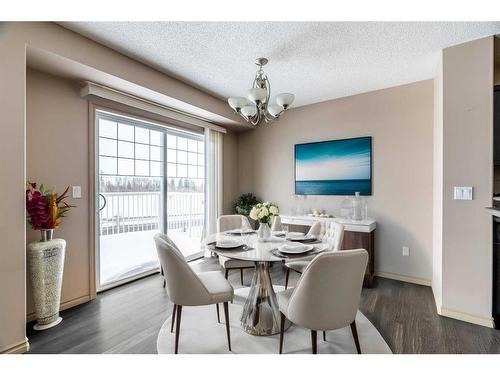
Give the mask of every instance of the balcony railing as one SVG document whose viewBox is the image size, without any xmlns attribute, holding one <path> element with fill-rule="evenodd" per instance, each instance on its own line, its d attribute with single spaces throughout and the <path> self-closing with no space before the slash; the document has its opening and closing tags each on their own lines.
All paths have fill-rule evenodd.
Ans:
<svg viewBox="0 0 500 375">
<path fill-rule="evenodd" d="M 162 201 L 160 192 L 113 192 L 102 194 L 106 200 L 106 204 L 100 212 L 100 235 L 109 235 L 130 232 L 161 230 L 162 226 Z M 204 224 L 205 198 L 203 193 L 179 192 L 168 192 L 166 206 L 167 231 L 175 231 L 184 232 L 189 236 L 201 236 Z"/>
</svg>

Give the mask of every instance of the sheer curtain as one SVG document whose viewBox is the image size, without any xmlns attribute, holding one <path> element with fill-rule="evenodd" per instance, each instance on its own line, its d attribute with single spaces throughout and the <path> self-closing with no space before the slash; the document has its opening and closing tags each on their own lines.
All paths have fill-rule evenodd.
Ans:
<svg viewBox="0 0 500 375">
<path fill-rule="evenodd" d="M 208 235 L 216 232 L 216 227 L 217 219 L 222 213 L 222 198 L 223 188 L 222 183 L 223 153 L 223 134 L 217 131 L 205 128 L 205 143 L 206 151 L 205 155 L 206 165 L 206 186 L 205 190 L 206 194 L 206 212 L 204 238 Z"/>
</svg>

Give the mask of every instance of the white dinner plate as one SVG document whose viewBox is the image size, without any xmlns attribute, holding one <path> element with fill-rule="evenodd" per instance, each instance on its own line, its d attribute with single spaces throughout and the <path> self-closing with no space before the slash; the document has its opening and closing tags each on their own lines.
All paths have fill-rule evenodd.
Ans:
<svg viewBox="0 0 500 375">
<path fill-rule="evenodd" d="M 304 237 L 305 235 L 304 233 L 300 232 L 289 232 L 287 235 L 288 238 L 295 238 Z"/>
<path fill-rule="evenodd" d="M 236 248 L 243 245 L 240 241 L 239 241 L 223 240 L 225 241 L 217 242 L 216 242 L 215 246 L 216 248 L 229 249 Z"/>
<path fill-rule="evenodd" d="M 314 249 L 314 246 L 310 245 L 304 245 L 304 247 L 298 247 L 294 249 L 293 247 L 288 248 L 285 246 L 279 248 L 279 252 L 283 253 L 284 254 L 300 254 L 308 252 Z"/>
</svg>

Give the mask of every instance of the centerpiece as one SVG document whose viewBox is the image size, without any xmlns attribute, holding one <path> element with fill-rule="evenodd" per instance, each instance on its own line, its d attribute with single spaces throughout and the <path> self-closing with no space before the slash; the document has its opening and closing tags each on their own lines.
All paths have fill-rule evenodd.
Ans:
<svg viewBox="0 0 500 375">
<path fill-rule="evenodd" d="M 28 181 L 26 188 L 26 200 L 27 220 L 33 229 L 41 231 L 41 240 L 28 244 L 27 258 L 30 272 L 30 276 L 37 319 L 37 323 L 34 327 L 35 330 L 43 330 L 54 326 L 60 323 L 62 319 L 59 315 L 59 310 L 63 273 L 66 243 L 64 239 L 53 239 L 53 231 L 61 224 L 61 219 L 73 207 L 64 201 L 68 196 L 69 186 L 60 194 L 54 193 L 50 190 L 45 189 L 43 185 L 37 188 L 37 184 Z"/>
<path fill-rule="evenodd" d="M 251 219 L 259 222 L 258 235 L 259 240 L 265 240 L 269 238 L 271 234 L 270 226 L 274 217 L 279 215 L 279 209 L 277 205 L 267 202 L 254 205 L 251 210 L 249 215 Z"/>
</svg>

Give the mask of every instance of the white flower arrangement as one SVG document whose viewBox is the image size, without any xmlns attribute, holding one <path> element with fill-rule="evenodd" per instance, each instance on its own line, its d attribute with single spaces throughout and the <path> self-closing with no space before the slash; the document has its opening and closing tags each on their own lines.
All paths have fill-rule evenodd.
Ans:
<svg viewBox="0 0 500 375">
<path fill-rule="evenodd" d="M 267 202 L 264 203 L 260 203 L 252 207 L 249 215 L 251 219 L 258 221 L 261 223 L 266 223 L 270 225 L 274 216 L 279 216 L 279 209 L 277 205 Z"/>
</svg>

